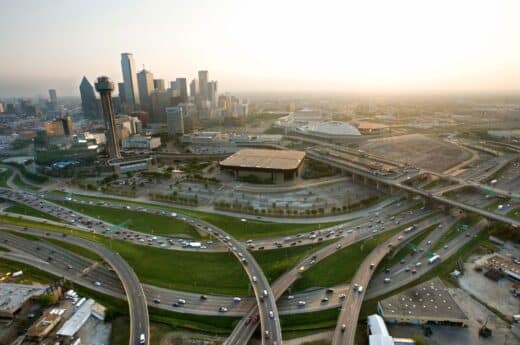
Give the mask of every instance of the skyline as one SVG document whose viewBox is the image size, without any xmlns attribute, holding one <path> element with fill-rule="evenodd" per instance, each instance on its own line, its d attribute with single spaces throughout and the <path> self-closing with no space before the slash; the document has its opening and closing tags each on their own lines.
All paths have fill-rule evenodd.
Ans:
<svg viewBox="0 0 520 345">
<path fill-rule="evenodd" d="M 59 96 L 78 96 L 80 82 L 84 75 L 91 81 L 104 74 L 116 82 L 123 81 L 120 66 L 120 53 L 133 52 L 137 72 L 145 66 L 157 78 L 172 80 L 179 78 L 196 79 L 198 70 L 209 70 L 223 92 L 400 92 L 518 92 L 520 88 L 520 45 L 515 34 L 520 32 L 520 25 L 513 16 L 520 11 L 520 3 L 511 0 L 489 1 L 439 1 L 434 4 L 421 4 L 405 0 L 388 3 L 380 1 L 357 2 L 325 1 L 317 7 L 310 2 L 254 2 L 245 6 L 237 1 L 223 1 L 216 5 L 208 1 L 195 1 L 188 4 L 177 1 L 156 1 L 148 5 L 145 13 L 136 1 L 93 1 L 88 4 L 57 1 L 52 6 L 45 6 L 36 1 L 15 2 L 0 0 L 6 17 L 0 22 L 0 30 L 3 34 L 3 53 L 0 57 L 0 97 L 46 95 L 49 89 L 56 89 Z"/>
</svg>

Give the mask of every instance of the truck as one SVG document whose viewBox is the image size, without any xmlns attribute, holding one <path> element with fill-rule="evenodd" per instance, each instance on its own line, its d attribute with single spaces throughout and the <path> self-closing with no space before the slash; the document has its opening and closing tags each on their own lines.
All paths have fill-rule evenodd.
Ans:
<svg viewBox="0 0 520 345">
<path fill-rule="evenodd" d="M 435 254 L 430 258 L 428 259 L 428 263 L 431 264 L 432 264 L 439 260 L 440 258 L 440 256 L 436 254 Z"/>
<path fill-rule="evenodd" d="M 17 271 L 13 273 L 12 274 L 11 276 L 14 277 L 12 278 L 18 277 L 22 275 L 23 275 L 23 271 L 19 270 L 21 271 Z"/>
</svg>

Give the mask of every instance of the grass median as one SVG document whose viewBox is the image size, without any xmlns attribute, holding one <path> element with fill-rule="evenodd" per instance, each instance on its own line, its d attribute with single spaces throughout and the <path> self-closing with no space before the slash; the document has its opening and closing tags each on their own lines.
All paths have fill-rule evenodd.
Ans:
<svg viewBox="0 0 520 345">
<path fill-rule="evenodd" d="M 9 187 L 7 184 L 7 182 L 12 173 L 12 170 L 8 169 L 9 168 L 0 167 L 0 187 L 6 188 L 10 188 Z"/>
<path fill-rule="evenodd" d="M 196 252 L 188 251 L 169 250 L 134 244 L 120 240 L 111 240 L 107 237 L 86 232 L 73 230 L 58 225 L 39 223 L 33 221 L 4 216 L 0 216 L 0 221 L 21 226 L 39 228 L 43 230 L 71 234 L 95 241 L 102 244 L 118 253 L 131 265 L 142 282 L 167 288 L 187 291 L 233 295 L 249 295 L 249 281 L 243 268 L 236 258 L 230 253 L 215 253 L 200 251 Z M 268 278 L 274 280 L 289 268 L 293 267 L 302 258 L 318 248 L 314 245 L 285 248 L 254 253 Z"/>
<path fill-rule="evenodd" d="M 185 235 L 191 238 L 197 239 L 201 238 L 200 233 L 191 225 L 183 221 L 174 218 L 161 215 L 152 214 L 145 212 L 105 207 L 96 205 L 81 204 L 63 201 L 54 201 L 56 203 L 78 212 L 116 225 L 121 224 L 122 227 L 146 233 L 161 235 Z"/>
<path fill-rule="evenodd" d="M 371 237 L 339 250 L 313 266 L 304 272 L 299 280 L 293 285 L 293 292 L 300 291 L 316 287 L 328 287 L 344 283 L 351 281 L 360 265 L 369 253 L 382 243 L 408 226 L 414 223 L 410 223 L 382 233 L 376 234 Z"/>
<path fill-rule="evenodd" d="M 242 218 L 181 208 L 127 200 L 107 197 L 97 197 L 78 194 L 73 194 L 73 198 L 87 201 L 112 203 L 134 207 L 144 207 L 150 209 L 158 209 L 170 212 L 175 212 L 198 218 L 223 229 L 236 238 L 241 240 L 285 236 L 307 231 L 311 231 L 335 225 L 344 222 L 332 222 L 309 224 L 285 223 L 268 222 L 256 220 L 252 220 L 242 221 Z M 56 191 L 50 193 L 55 197 L 64 198 L 67 193 Z M 76 203 L 70 202 L 59 202 L 64 206 L 70 207 L 67 205 Z"/>
<path fill-rule="evenodd" d="M 14 202 L 10 202 L 12 203 L 12 205 L 4 209 L 4 211 L 29 216 L 46 219 L 57 222 L 62 222 L 62 220 L 49 214 L 36 209 L 26 205 Z"/>
</svg>

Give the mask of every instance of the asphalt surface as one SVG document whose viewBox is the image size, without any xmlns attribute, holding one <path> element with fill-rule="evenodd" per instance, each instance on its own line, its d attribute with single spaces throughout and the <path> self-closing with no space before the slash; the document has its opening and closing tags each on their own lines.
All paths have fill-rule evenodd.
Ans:
<svg viewBox="0 0 520 345">
<path fill-rule="evenodd" d="M 432 225 L 441 221 L 443 216 L 435 216 L 424 221 L 413 231 L 407 233 L 402 231 L 393 236 L 389 239 L 378 246 L 368 255 L 358 269 L 352 281 L 352 287 L 349 291 L 345 299 L 341 308 L 333 338 L 332 345 L 346 344 L 354 344 L 355 335 L 359 314 L 364 296 L 369 282 L 380 261 L 391 251 L 391 247 L 397 245 L 400 241 L 419 233 L 425 230 Z M 355 287 L 358 286 L 362 287 L 362 291 Z"/>
<path fill-rule="evenodd" d="M 344 169 L 351 171 L 368 179 L 418 195 L 430 200 L 453 207 L 456 207 L 463 210 L 478 214 L 486 218 L 498 221 L 515 226 L 520 226 L 520 221 L 476 207 L 469 205 L 426 191 L 402 184 L 400 182 L 376 176 L 366 171 L 359 170 L 358 168 L 352 166 L 349 162 L 328 156 L 323 152 L 318 153 L 313 151 L 307 151 L 307 155 L 312 159 Z"/>
<path fill-rule="evenodd" d="M 44 231 L 32 228 L 24 230 L 24 228 L 4 224 L 3 228 L 20 233 L 27 233 L 47 237 L 58 238 L 62 241 L 83 247 L 92 251 L 104 259 L 113 269 L 122 283 L 127 299 L 129 305 L 130 327 L 130 340 L 129 344 L 140 344 L 140 338 L 141 334 L 145 334 L 145 344 L 149 343 L 150 334 L 148 313 L 145 295 L 142 287 L 133 269 L 117 254 L 99 244 L 80 238 L 69 235 L 61 236 L 49 232 L 48 234 Z M 39 251 L 35 247 L 33 251 Z"/>
<path fill-rule="evenodd" d="M 310 266 L 314 265 L 327 257 L 352 244 L 372 237 L 377 233 L 391 230 L 396 226 L 391 226 L 386 228 L 383 224 L 390 222 L 402 224 L 407 224 L 411 222 L 418 221 L 432 213 L 428 210 L 412 210 L 396 216 L 389 214 L 381 215 L 377 212 L 370 220 L 370 223 L 350 229 L 337 241 L 309 255 L 302 260 L 290 270 L 286 272 L 272 284 L 272 290 L 275 298 L 279 299 L 284 293 Z M 248 313 L 246 318 L 242 319 L 237 325 L 228 339 L 233 339 L 238 344 L 247 344 L 258 324 L 254 317 L 258 311 L 254 306 Z M 379 224 L 379 229 L 374 227 L 372 222 Z M 231 343 L 225 341 L 226 345 Z"/>
</svg>

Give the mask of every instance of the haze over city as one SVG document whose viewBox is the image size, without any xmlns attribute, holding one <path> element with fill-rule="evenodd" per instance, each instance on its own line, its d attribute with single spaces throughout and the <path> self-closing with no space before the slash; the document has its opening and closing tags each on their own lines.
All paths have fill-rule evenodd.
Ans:
<svg viewBox="0 0 520 345">
<path fill-rule="evenodd" d="M 79 84 L 83 75 L 93 79 L 101 73 L 116 78 L 120 77 L 119 54 L 126 51 L 134 53 L 138 69 L 143 66 L 166 79 L 181 75 L 189 78 L 201 69 L 207 69 L 225 85 L 224 91 L 238 92 L 249 91 L 383 92 L 464 91 L 516 91 L 520 89 L 520 46 L 518 42 L 520 2 L 513 0 L 481 1 L 468 0 L 458 1 L 263 1 L 152 1 L 145 4 L 141 1 L 53 1 L 51 6 L 45 1 L 17 1 L 1 0 L 0 29 L 2 36 L 2 53 L 0 57 L 0 96 L 26 96 L 45 95 L 48 88 L 54 86 L 62 96 L 77 96 Z"/>
<path fill-rule="evenodd" d="M 0 0 L 0 345 L 183 345 L 520 345 L 520 0 L 370 0 L 356 1 L 140 0 Z"/>
</svg>

